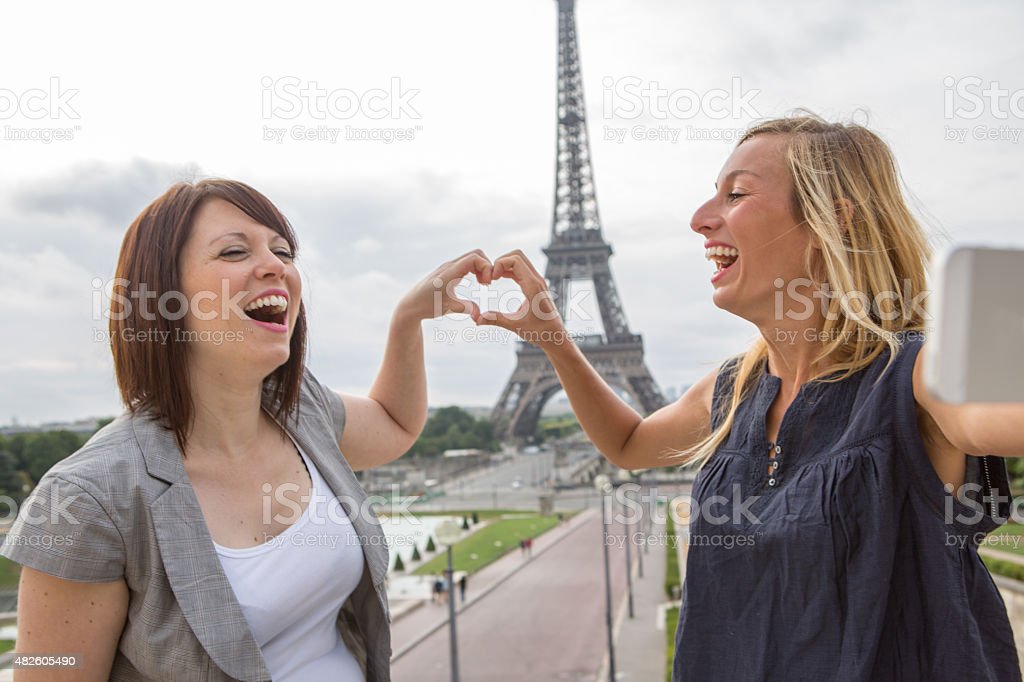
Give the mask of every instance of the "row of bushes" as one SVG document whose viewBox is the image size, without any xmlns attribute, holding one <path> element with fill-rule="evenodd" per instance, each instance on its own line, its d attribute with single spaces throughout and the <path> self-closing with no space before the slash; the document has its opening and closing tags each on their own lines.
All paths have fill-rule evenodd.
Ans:
<svg viewBox="0 0 1024 682">
<path fill-rule="evenodd" d="M 1005 577 L 1024 582 L 1024 565 L 1019 564 L 992 557 L 982 553 L 980 555 L 983 561 L 991 572 Z"/>
</svg>

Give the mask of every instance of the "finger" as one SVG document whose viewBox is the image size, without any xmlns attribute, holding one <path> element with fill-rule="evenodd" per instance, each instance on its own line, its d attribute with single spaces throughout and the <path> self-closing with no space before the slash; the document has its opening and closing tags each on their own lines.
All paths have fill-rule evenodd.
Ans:
<svg viewBox="0 0 1024 682">
<path fill-rule="evenodd" d="M 490 283 L 492 266 L 491 262 L 482 250 L 477 249 L 467 253 L 455 260 L 452 264 L 454 268 L 452 271 L 452 277 L 457 276 L 460 278 L 470 273 L 474 274 L 479 283 L 484 284 Z"/>
<path fill-rule="evenodd" d="M 513 279 L 520 287 L 527 296 L 531 297 L 547 289 L 546 281 L 534 270 L 530 268 L 522 256 L 514 254 L 496 260 L 491 281 L 506 277 Z"/>
<path fill-rule="evenodd" d="M 522 260 L 528 270 L 532 272 L 537 279 L 544 279 L 540 272 L 536 268 L 532 262 L 521 249 L 516 249 L 505 254 L 495 261 L 496 265 L 498 261 L 512 257 L 517 257 Z"/>
</svg>

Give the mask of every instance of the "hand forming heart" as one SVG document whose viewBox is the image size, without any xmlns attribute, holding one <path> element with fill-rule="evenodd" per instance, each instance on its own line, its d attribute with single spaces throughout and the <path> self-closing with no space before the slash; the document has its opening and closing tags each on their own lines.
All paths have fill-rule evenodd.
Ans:
<svg viewBox="0 0 1024 682">
<path fill-rule="evenodd" d="M 476 249 L 443 264 L 423 280 L 402 301 L 409 307 L 416 310 L 420 319 L 431 319 L 455 312 L 469 314 L 477 325 L 492 325 L 513 331 L 524 340 L 540 347 L 564 343 L 568 336 L 545 280 L 521 250 L 512 251 L 491 262 L 482 250 Z M 457 296 L 454 290 L 462 280 L 471 273 L 480 285 L 487 285 L 505 277 L 517 283 L 525 298 L 517 310 L 510 313 L 489 310 L 481 311 L 476 303 Z"/>
</svg>

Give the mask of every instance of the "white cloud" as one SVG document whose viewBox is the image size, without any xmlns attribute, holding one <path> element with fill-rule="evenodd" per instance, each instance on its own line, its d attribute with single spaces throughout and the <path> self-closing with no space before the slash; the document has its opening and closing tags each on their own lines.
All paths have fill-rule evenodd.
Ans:
<svg viewBox="0 0 1024 682">
<path fill-rule="evenodd" d="M 111 277 L 122 233 L 139 210 L 175 179 L 202 172 L 247 180 L 280 205 L 299 233 L 311 320 L 311 360 L 315 369 L 343 390 L 366 391 L 381 357 L 390 310 L 408 287 L 442 262 L 477 246 L 493 257 L 520 247 L 541 266 L 550 229 L 555 143 L 556 3 L 413 2 L 334 4 L 311 14 L 282 6 L 258 5 L 241 14 L 231 6 L 184 0 L 168 15 L 131 2 L 111 11 L 140 28 L 132 32 L 99 20 L 89 6 L 69 2 L 56 9 L 24 3 L 5 8 L 5 26 L 47 26 L 45 39 L 33 30 L 10 31 L 0 46 L 0 60 L 20 65 L 0 78 L 0 88 L 22 93 L 59 77 L 62 87 L 80 90 L 72 101 L 81 118 L 47 120 L 47 127 L 79 126 L 73 142 L 0 142 L 0 292 L 7 328 L 0 341 L 0 419 L 17 413 L 23 423 L 109 412 L 117 407 L 107 348 L 91 340 L 91 279 Z M 1006 0 L 971 3 L 908 1 L 894 3 L 802 2 L 768 5 L 750 0 L 728 5 L 578 0 L 577 14 L 598 197 L 606 236 L 616 251 L 611 263 L 631 327 L 645 335 L 649 366 L 663 386 L 690 383 L 752 339 L 752 327 L 716 309 L 710 300 L 709 270 L 688 224 L 691 213 L 709 194 L 731 144 L 686 139 L 687 131 L 743 128 L 750 117 L 626 118 L 608 112 L 604 79 L 631 77 L 672 90 L 729 90 L 737 77 L 765 118 L 805 105 L 834 118 L 862 109 L 894 148 L 904 176 L 935 224 L 946 228 L 954 240 L 983 239 L 1024 246 L 1012 200 L 1021 179 L 1019 141 L 944 140 L 949 128 L 1024 127 L 1021 118 L 948 119 L 944 111 L 943 78 L 974 75 L 1016 91 L 1024 88 L 1019 69 L 1024 6 Z M 411 142 L 264 142 L 264 126 L 287 128 L 297 121 L 264 118 L 262 79 L 286 76 L 325 88 L 365 93 L 397 79 L 414 95 L 419 118 L 298 122 L 363 128 L 421 126 Z M 495 400 L 515 362 L 514 345 L 491 341 L 434 342 L 427 340 L 431 400 L 486 405 Z M 680 129 L 678 141 L 607 140 L 609 129 L 639 125 Z M 471 323 L 445 321 L 423 329 L 462 329 Z M 42 125 L 17 115 L 2 124 L 25 127 Z"/>
</svg>

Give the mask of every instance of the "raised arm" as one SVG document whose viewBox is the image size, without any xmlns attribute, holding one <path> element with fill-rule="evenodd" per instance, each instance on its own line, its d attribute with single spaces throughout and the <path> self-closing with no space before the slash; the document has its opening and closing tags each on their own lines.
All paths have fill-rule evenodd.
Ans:
<svg viewBox="0 0 1024 682">
<path fill-rule="evenodd" d="M 17 613 L 18 630 L 16 653 L 42 655 L 73 654 L 82 662 L 79 668 L 44 667 L 15 669 L 14 682 L 59 682 L 63 680 L 79 682 L 104 682 L 109 679 L 118 643 L 126 621 L 128 604 L 128 590 L 124 580 L 97 583 L 66 580 L 24 566 L 21 571 Z"/>
<path fill-rule="evenodd" d="M 941 402 L 927 391 L 923 377 L 924 344 L 915 359 L 913 382 L 915 400 L 932 418 L 947 440 L 961 452 L 974 455 L 993 455 L 1007 457 L 1024 457 L 1024 403 L 976 403 L 952 404 Z"/>
<path fill-rule="evenodd" d="M 570 338 L 552 300 L 545 280 L 521 251 L 514 251 L 495 261 L 491 280 L 508 277 L 518 283 L 527 298 L 518 311 L 508 314 L 489 312 L 480 315 L 480 323 L 496 325 L 517 333 L 520 337 L 544 350 L 556 372 L 579 422 L 599 451 L 613 463 L 625 469 L 635 469 L 670 466 L 676 462 L 666 456 L 673 450 L 684 450 L 694 445 L 709 434 L 711 402 L 717 368 L 695 384 L 677 401 L 644 418 L 622 400 L 589 363 L 583 353 Z"/>
<path fill-rule="evenodd" d="M 427 397 L 421 322 L 453 312 L 467 313 L 476 318 L 479 314 L 476 304 L 454 297 L 454 289 L 466 274 L 474 273 L 481 283 L 488 283 L 491 269 L 491 263 L 479 249 L 443 264 L 422 280 L 403 297 L 393 313 L 381 367 L 367 398 L 340 393 L 346 409 L 346 425 L 339 445 L 354 470 L 364 470 L 390 462 L 408 451 L 421 433 L 427 414 Z"/>
</svg>

